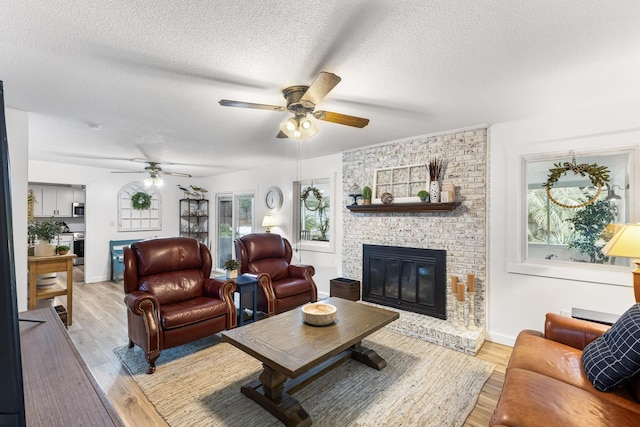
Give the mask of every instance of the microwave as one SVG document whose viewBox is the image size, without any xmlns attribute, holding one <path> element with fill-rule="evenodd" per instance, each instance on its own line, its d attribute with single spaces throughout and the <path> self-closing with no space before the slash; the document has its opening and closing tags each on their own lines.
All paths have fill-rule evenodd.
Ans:
<svg viewBox="0 0 640 427">
<path fill-rule="evenodd" d="M 84 217 L 85 211 L 84 203 L 73 203 L 72 206 L 72 217 Z"/>
</svg>

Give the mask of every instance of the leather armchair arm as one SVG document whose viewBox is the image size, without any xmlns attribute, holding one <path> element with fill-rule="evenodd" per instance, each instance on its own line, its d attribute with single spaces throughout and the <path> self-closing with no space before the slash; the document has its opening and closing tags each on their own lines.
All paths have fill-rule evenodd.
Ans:
<svg viewBox="0 0 640 427">
<path fill-rule="evenodd" d="M 212 297 L 225 301 L 233 300 L 233 294 L 236 290 L 236 286 L 235 282 L 229 279 L 209 278 L 205 279 L 204 288 L 204 292 L 205 296 Z"/>
<path fill-rule="evenodd" d="M 315 274 L 315 270 L 313 266 L 309 265 L 289 265 L 288 268 L 289 277 L 303 278 L 311 281 L 313 275 Z"/>
<path fill-rule="evenodd" d="M 142 291 L 133 291 L 126 294 L 124 301 L 130 311 L 135 314 L 141 316 L 147 313 L 152 313 L 154 318 L 158 317 L 154 314 L 158 312 L 159 303 L 153 295 Z"/>
<path fill-rule="evenodd" d="M 236 283 L 232 280 L 228 279 L 210 278 L 205 280 L 204 291 L 205 296 L 214 297 L 225 302 L 227 308 L 226 323 L 226 329 L 231 329 L 237 327 L 237 318 L 233 295 L 236 289 Z"/>
<path fill-rule="evenodd" d="M 545 338 L 582 350 L 588 344 L 603 334 L 610 326 L 584 320 L 576 319 L 552 313 L 547 313 L 545 324 Z"/>
<path fill-rule="evenodd" d="M 267 304 L 267 315 L 271 316 L 275 314 L 275 303 L 276 297 L 272 285 L 271 277 L 265 273 L 244 273 L 244 275 L 254 278 L 256 280 L 258 285 L 262 290 L 264 292 Z"/>
<path fill-rule="evenodd" d="M 125 294 L 124 300 L 128 310 L 130 347 L 133 341 L 142 348 L 146 355 L 149 366 L 147 373 L 152 373 L 155 369 L 155 361 L 159 355 L 163 345 L 163 338 L 161 332 L 161 327 L 159 317 L 159 303 L 153 295 L 145 292 L 137 290 Z"/>
</svg>

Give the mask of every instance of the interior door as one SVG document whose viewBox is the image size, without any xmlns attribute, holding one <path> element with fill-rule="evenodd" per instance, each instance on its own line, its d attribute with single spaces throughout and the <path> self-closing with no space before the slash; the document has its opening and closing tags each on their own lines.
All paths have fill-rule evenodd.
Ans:
<svg viewBox="0 0 640 427">
<path fill-rule="evenodd" d="M 217 224 L 216 267 L 221 269 L 226 259 L 235 258 L 233 241 L 237 238 L 254 232 L 254 218 L 255 214 L 254 197 L 254 193 L 239 193 L 237 194 L 221 195 L 217 196 Z"/>
</svg>

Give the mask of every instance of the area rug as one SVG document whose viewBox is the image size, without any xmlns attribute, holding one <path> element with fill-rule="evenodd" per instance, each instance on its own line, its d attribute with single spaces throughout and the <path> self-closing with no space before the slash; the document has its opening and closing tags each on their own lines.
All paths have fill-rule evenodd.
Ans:
<svg viewBox="0 0 640 427">
<path fill-rule="evenodd" d="M 492 364 L 462 353 L 399 334 L 382 328 L 363 341 L 363 345 L 374 350 L 387 361 L 387 367 L 379 371 L 351 359 L 292 395 L 302 404 L 316 426 L 461 426 L 474 407 L 482 387 L 495 368 Z M 113 349 L 161 416 L 172 426 L 278 426 L 282 424 L 268 412 L 240 392 L 241 386 L 257 378 L 262 369 L 260 362 L 225 342 L 218 335 L 163 352 L 157 362 L 156 372 L 150 376 L 146 374 L 147 365 L 142 352 L 137 346 L 131 349 L 126 346 Z"/>
</svg>

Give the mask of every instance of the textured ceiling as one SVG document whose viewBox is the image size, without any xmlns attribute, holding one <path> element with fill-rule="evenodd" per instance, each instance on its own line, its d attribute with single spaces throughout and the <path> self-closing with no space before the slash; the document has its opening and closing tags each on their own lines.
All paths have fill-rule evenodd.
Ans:
<svg viewBox="0 0 640 427">
<path fill-rule="evenodd" d="M 163 169 L 205 176 L 296 157 L 296 142 L 275 138 L 280 124 L 290 113 L 218 106 L 220 98 L 285 106 L 281 90 L 290 85 L 309 85 L 321 70 L 338 74 L 342 79 L 317 108 L 371 119 L 364 130 L 320 121 L 320 134 L 301 145 L 301 157 L 313 157 L 406 137 L 480 124 L 490 124 L 640 96 L 640 3 L 636 0 L 509 0 L 321 1 L 291 0 L 269 1 L 172 1 L 146 0 L 0 1 L 0 80 L 4 81 L 6 106 L 30 112 L 30 157 L 118 169 L 141 169 L 141 163 L 93 159 L 97 157 L 130 159 L 139 158 L 206 166 L 166 165 Z"/>
</svg>

